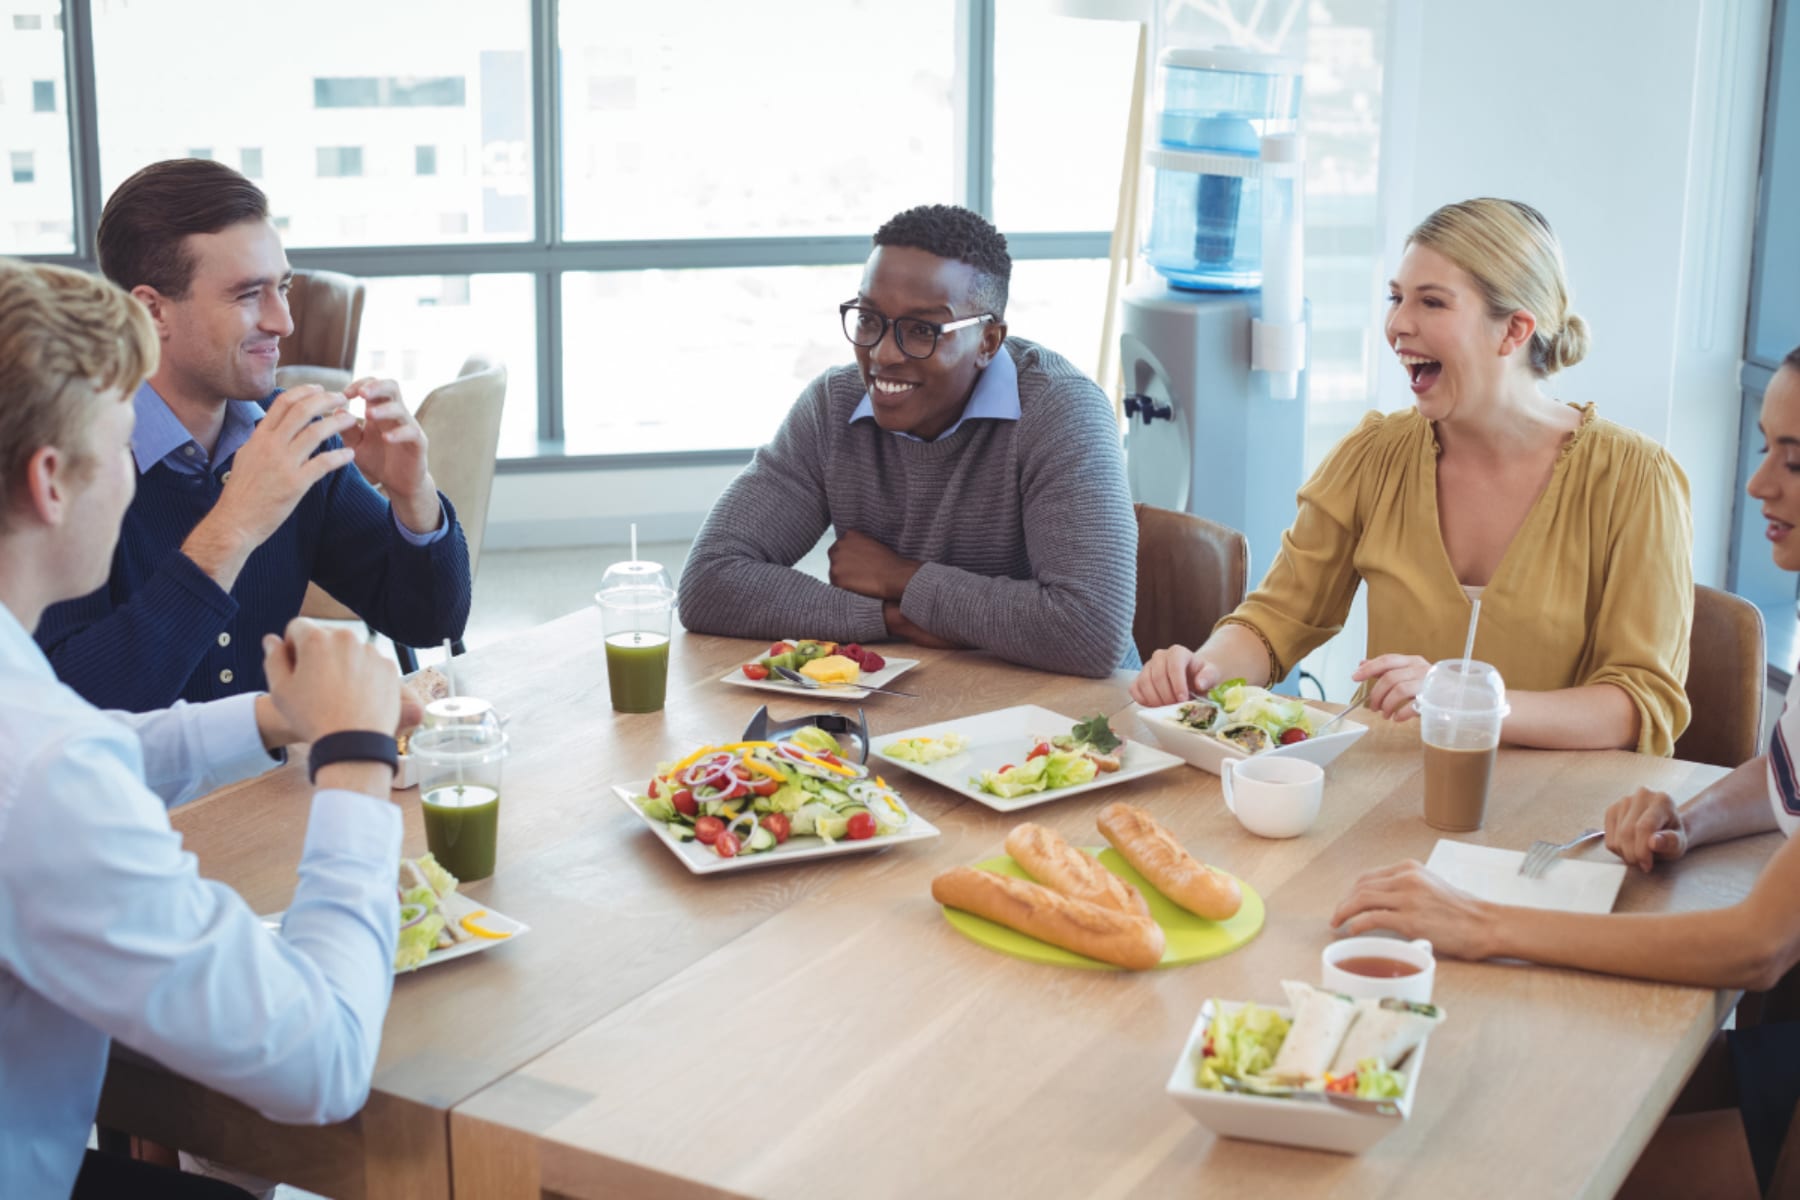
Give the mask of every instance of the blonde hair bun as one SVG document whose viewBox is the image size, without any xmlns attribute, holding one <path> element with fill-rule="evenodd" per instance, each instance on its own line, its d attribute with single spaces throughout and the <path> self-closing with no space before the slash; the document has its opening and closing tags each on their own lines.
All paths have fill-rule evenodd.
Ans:
<svg viewBox="0 0 1800 1200">
<path fill-rule="evenodd" d="M 1580 363 L 1587 355 L 1590 345 L 1590 336 L 1587 325 L 1579 315 L 1570 312 L 1561 331 L 1551 340 L 1546 352 L 1544 368 L 1546 374 L 1552 374 Z"/>
</svg>

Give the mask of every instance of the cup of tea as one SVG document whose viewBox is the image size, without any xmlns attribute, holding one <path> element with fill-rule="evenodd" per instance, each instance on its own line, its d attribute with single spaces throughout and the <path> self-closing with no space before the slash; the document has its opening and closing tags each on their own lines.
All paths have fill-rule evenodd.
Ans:
<svg viewBox="0 0 1800 1200">
<path fill-rule="evenodd" d="M 1414 705 L 1421 718 L 1421 737 L 1424 749 L 1424 819 L 1431 827 L 1452 832 L 1469 832 L 1481 827 L 1504 717 L 1510 713 L 1504 683 L 1495 667 L 1482 662 L 1455 659 L 1438 662 L 1430 668 Z"/>
<path fill-rule="evenodd" d="M 1321 804 L 1323 771 L 1317 764 L 1294 758 L 1251 757 L 1242 759 L 1227 758 L 1221 763 L 1220 778 L 1226 806 L 1249 832 L 1266 838 L 1283 839 L 1304 834 L 1316 818 Z"/>
<path fill-rule="evenodd" d="M 1324 988 L 1355 998 L 1393 998 L 1422 1003 L 1430 1002 L 1435 973 L 1435 962 L 1430 941 L 1418 939 L 1409 942 L 1387 937 L 1363 936 L 1339 940 L 1326 947 L 1321 956 L 1321 984 Z"/>
<path fill-rule="evenodd" d="M 594 598 L 601 609 L 608 679 L 613 709 L 626 713 L 646 713 L 660 711 L 664 705 L 675 591 L 665 570 L 657 563 L 634 559 L 609 566 Z"/>
</svg>

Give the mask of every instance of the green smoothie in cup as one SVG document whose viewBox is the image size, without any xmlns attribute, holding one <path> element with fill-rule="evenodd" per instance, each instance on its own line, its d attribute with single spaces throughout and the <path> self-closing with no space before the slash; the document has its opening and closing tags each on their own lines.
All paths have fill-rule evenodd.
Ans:
<svg viewBox="0 0 1800 1200">
<path fill-rule="evenodd" d="M 496 788 L 475 784 L 458 785 L 453 782 L 446 782 L 421 794 L 423 818 L 428 848 L 440 864 L 460 881 L 478 880 L 493 875 L 497 848 L 499 793 Z"/>
</svg>

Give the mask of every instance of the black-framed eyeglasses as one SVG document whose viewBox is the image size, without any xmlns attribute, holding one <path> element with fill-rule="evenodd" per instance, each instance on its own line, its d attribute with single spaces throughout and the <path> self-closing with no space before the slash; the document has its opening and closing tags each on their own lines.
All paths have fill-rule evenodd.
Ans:
<svg viewBox="0 0 1800 1200">
<path fill-rule="evenodd" d="M 987 313 L 943 323 L 936 323 L 915 318 L 890 319 L 875 310 L 851 301 L 839 305 L 845 336 L 855 345 L 865 348 L 874 348 L 887 333 L 890 326 L 894 329 L 896 345 L 904 356 L 915 359 L 927 359 L 934 353 L 938 341 L 943 335 L 996 320 L 994 314 Z"/>
</svg>

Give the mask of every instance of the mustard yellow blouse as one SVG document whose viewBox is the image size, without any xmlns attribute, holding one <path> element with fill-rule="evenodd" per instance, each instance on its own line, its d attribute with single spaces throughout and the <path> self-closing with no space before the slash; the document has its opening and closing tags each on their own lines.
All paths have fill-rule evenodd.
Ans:
<svg viewBox="0 0 1800 1200">
<path fill-rule="evenodd" d="M 1591 403 L 1555 465 L 1553 475 L 1484 590 L 1474 657 L 1496 665 L 1509 688 L 1539 692 L 1607 682 L 1628 693 L 1641 714 L 1638 752 L 1667 756 L 1690 716 L 1685 684 L 1694 592 L 1688 483 L 1671 456 L 1651 440 L 1596 416 Z M 1269 648 L 1276 676 L 1341 630 L 1359 582 L 1369 585 L 1367 654 L 1406 653 L 1436 661 L 1461 655 L 1471 608 L 1443 545 L 1436 500 L 1437 443 L 1430 422 L 1412 411 L 1369 414 L 1331 453 L 1298 495 L 1299 512 L 1261 586 L 1220 623 L 1240 623 L 1259 633 Z"/>
</svg>

